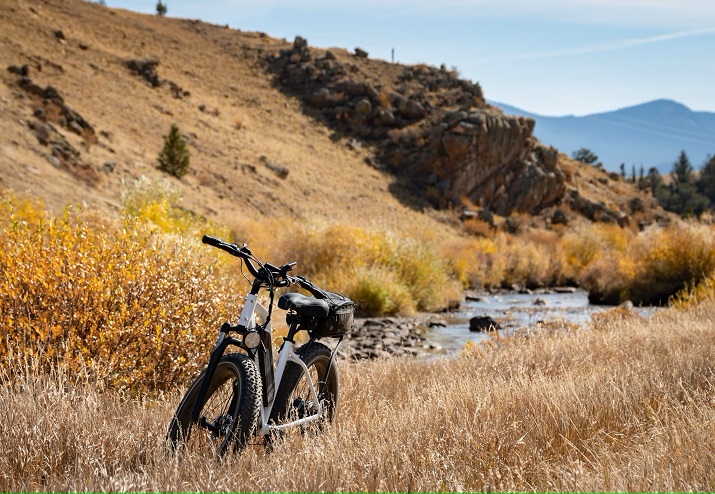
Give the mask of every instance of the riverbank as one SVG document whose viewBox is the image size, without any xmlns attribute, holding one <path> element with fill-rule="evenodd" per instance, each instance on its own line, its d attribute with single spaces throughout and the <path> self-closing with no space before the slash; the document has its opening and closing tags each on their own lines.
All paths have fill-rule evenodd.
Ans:
<svg viewBox="0 0 715 494">
<path fill-rule="evenodd" d="M 426 338 L 425 329 L 436 326 L 446 326 L 445 319 L 438 314 L 420 314 L 415 316 L 403 317 L 390 317 L 360 318 L 355 320 L 354 327 L 345 337 L 339 349 L 339 356 L 346 359 L 357 360 L 372 359 L 391 356 L 403 356 L 426 357 L 436 350 L 441 350 L 441 346 L 430 341 Z"/>
<path fill-rule="evenodd" d="M 469 343 L 477 343 L 489 338 L 489 333 L 470 331 L 470 320 L 475 317 L 488 317 L 496 322 L 500 331 L 507 334 L 520 329 L 544 328 L 549 325 L 585 326 L 590 324 L 592 315 L 614 309 L 614 306 L 590 305 L 587 292 L 571 287 L 559 287 L 531 290 L 519 286 L 511 290 L 504 289 L 476 291 L 467 291 L 465 300 L 458 309 L 439 313 L 419 313 L 413 316 L 397 317 L 377 317 L 356 319 L 353 330 L 347 334 L 339 350 L 339 356 L 344 359 L 355 360 L 372 359 L 390 356 L 413 356 L 419 358 L 456 354 Z M 633 307 L 631 303 L 626 309 L 645 317 L 651 316 L 657 309 L 653 307 Z"/>
</svg>

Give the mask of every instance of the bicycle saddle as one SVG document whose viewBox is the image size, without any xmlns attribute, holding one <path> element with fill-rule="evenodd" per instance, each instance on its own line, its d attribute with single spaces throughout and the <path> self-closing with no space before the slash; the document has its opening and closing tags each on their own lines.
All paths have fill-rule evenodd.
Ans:
<svg viewBox="0 0 715 494">
<path fill-rule="evenodd" d="M 280 309 L 289 310 L 293 310 L 297 313 L 309 317 L 323 318 L 328 316 L 329 310 L 328 304 L 323 300 L 318 299 L 314 297 L 309 297 L 296 293 L 286 293 L 280 297 L 277 304 Z"/>
</svg>

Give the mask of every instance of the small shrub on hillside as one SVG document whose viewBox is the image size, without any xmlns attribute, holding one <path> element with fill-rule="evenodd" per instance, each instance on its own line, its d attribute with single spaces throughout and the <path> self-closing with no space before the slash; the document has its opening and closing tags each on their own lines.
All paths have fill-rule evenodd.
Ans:
<svg viewBox="0 0 715 494">
<path fill-rule="evenodd" d="M 126 214 L 136 218 L 143 223 L 147 223 L 165 233 L 174 233 L 186 237 L 198 238 L 203 234 L 209 234 L 229 240 L 231 233 L 227 228 L 217 224 L 194 212 L 180 206 L 181 198 L 178 192 L 168 180 L 152 180 L 143 176 L 136 180 L 125 183 L 120 195 L 123 211 Z"/>
<path fill-rule="evenodd" d="M 478 218 L 471 218 L 462 222 L 462 226 L 465 232 L 478 237 L 482 237 L 486 238 L 492 235 L 494 231 L 494 226 L 488 222 Z"/>
<path fill-rule="evenodd" d="M 184 176 L 188 171 L 190 160 L 189 152 L 186 146 L 186 142 L 179 132 L 179 130 L 176 124 L 172 124 L 169 134 L 164 137 L 164 146 L 158 157 L 159 169 L 178 178 Z"/>
</svg>

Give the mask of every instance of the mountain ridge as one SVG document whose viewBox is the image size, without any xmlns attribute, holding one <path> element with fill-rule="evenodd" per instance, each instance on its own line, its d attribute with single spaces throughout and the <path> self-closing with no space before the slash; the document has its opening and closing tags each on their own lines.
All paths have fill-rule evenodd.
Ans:
<svg viewBox="0 0 715 494">
<path fill-rule="evenodd" d="M 583 116 L 543 116 L 500 102 L 489 102 L 508 114 L 527 116 L 536 120 L 534 134 L 546 144 L 553 145 L 565 152 L 570 153 L 580 148 L 588 148 L 596 154 L 608 171 L 619 171 L 621 163 L 625 164 L 628 171 L 633 166 L 643 166 L 646 171 L 651 167 L 655 167 L 662 173 L 667 173 L 682 150 L 686 151 L 696 170 L 706 161 L 708 155 L 715 153 L 715 113 L 692 110 L 681 103 L 668 99 L 658 99 L 627 107 Z"/>
</svg>

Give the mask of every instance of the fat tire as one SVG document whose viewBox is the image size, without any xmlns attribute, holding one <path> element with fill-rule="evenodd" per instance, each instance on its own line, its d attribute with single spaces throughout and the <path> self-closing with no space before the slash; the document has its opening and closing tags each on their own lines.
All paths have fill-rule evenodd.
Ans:
<svg viewBox="0 0 715 494">
<path fill-rule="evenodd" d="M 230 417 L 229 423 L 224 427 L 225 431 L 217 439 L 213 449 L 218 456 L 223 456 L 233 442 L 234 452 L 243 449 L 254 434 L 259 420 L 262 390 L 259 373 L 254 362 L 244 354 L 235 353 L 224 355 L 219 362 L 207 392 L 206 403 L 202 409 L 201 415 L 205 414 L 207 407 L 216 391 L 233 379 L 230 401 L 222 417 Z M 190 418 L 206 372 L 205 368 L 191 385 L 179 405 L 169 427 L 166 440 L 173 451 L 187 445 L 196 434 L 208 434 L 208 430 L 203 430 Z M 207 421 L 214 421 L 218 417 L 208 416 Z"/>
<path fill-rule="evenodd" d="M 310 370 L 315 367 L 318 373 L 317 393 L 323 404 L 325 419 L 318 424 L 318 426 L 325 422 L 331 422 L 337 414 L 339 398 L 339 381 L 337 365 L 335 361 L 330 365 L 332 351 L 322 343 L 310 342 L 295 350 L 297 354 Z M 283 423 L 291 414 L 293 405 L 291 397 L 303 376 L 303 368 L 294 362 L 288 362 L 281 380 L 272 409 L 270 418 L 273 423 Z M 330 371 L 327 380 L 325 375 L 326 371 Z"/>
</svg>

